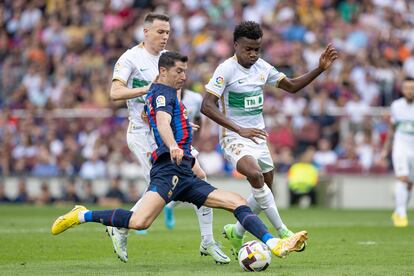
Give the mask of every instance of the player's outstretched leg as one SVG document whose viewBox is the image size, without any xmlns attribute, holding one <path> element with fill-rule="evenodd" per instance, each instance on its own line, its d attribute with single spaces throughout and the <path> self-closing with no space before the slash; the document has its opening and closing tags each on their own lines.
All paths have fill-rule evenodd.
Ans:
<svg viewBox="0 0 414 276">
<path fill-rule="evenodd" d="M 234 210 L 234 214 L 239 222 L 243 225 L 244 228 L 267 245 L 274 255 L 278 257 L 284 258 L 291 252 L 300 250 L 307 239 L 308 239 L 306 231 L 301 231 L 287 238 L 281 239 L 273 237 L 268 231 L 266 227 L 260 219 L 251 210 L 247 205 L 241 205 Z"/>
<path fill-rule="evenodd" d="M 229 240 L 231 246 L 231 250 L 232 254 L 236 259 L 237 261 L 238 257 L 238 253 L 240 249 L 244 242 L 245 233 L 246 231 L 240 223 L 241 222 L 236 222 L 236 224 L 228 224 L 224 226 L 223 233 L 224 237 Z M 251 195 L 250 195 L 247 200 L 247 204 L 250 208 L 255 214 L 259 214 L 261 212 L 261 208 L 260 207 L 253 196 Z"/>
<path fill-rule="evenodd" d="M 111 237 L 116 235 L 116 231 L 121 231 L 118 229 L 136 229 L 138 230 L 147 229 L 152 223 L 162 210 L 165 204 L 164 200 L 157 192 L 146 192 L 138 209 L 136 212 L 120 209 L 92 211 L 87 209 L 83 206 L 78 205 L 69 212 L 57 218 L 53 224 L 51 230 L 52 234 L 55 235 L 59 234 L 69 229 L 82 223 L 91 222 L 97 222 L 111 227 L 111 232 L 108 233 Z M 113 248 L 123 247 L 121 243 L 120 245 Z M 125 251 L 125 261 L 128 257 Z"/>
<path fill-rule="evenodd" d="M 247 205 L 247 201 L 237 194 L 222 190 L 214 190 L 209 193 L 204 203 L 205 206 L 209 206 L 215 208 L 222 208 L 233 212 L 238 221 L 242 224 L 243 228 L 259 239 L 269 247 L 273 254 L 279 257 L 286 257 L 289 253 L 300 249 L 305 241 L 307 240 L 307 231 L 302 231 L 297 233 L 290 237 L 283 239 L 276 238 L 271 234 L 263 223 L 256 214 L 255 215 Z"/>
<path fill-rule="evenodd" d="M 96 222 L 101 223 L 108 226 L 116 227 L 129 228 L 129 221 L 133 213 L 133 212 L 121 209 L 108 210 L 96 211 L 91 211 L 80 205 L 76 205 L 71 211 L 57 218 L 53 224 L 51 230 L 52 234 L 55 235 L 59 234 L 71 228 L 83 223 L 88 222 Z"/>
</svg>

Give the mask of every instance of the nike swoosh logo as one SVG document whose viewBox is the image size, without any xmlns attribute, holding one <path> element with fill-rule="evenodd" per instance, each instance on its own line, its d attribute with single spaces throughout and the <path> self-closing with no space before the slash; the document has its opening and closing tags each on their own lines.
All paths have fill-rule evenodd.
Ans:
<svg viewBox="0 0 414 276">
<path fill-rule="evenodd" d="M 140 68 L 139 70 L 142 72 L 148 70 L 150 68 Z"/>
<path fill-rule="evenodd" d="M 245 80 L 239 80 L 238 83 L 241 84 L 245 82 Z"/>
</svg>

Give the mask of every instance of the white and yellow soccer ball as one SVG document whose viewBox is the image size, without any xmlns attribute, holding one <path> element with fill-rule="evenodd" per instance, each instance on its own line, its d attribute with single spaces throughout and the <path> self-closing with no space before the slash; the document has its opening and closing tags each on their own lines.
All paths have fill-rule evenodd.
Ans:
<svg viewBox="0 0 414 276">
<path fill-rule="evenodd" d="M 263 271 L 267 269 L 271 262 L 271 253 L 267 246 L 261 242 L 256 240 L 254 240 L 245 243 L 240 249 L 238 254 L 238 258 L 240 266 L 246 271 L 254 272 Z"/>
</svg>

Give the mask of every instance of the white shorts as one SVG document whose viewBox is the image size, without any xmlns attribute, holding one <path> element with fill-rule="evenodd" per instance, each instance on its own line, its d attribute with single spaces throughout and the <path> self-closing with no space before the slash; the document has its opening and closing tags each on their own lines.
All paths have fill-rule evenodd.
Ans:
<svg viewBox="0 0 414 276">
<path fill-rule="evenodd" d="M 221 142 L 221 146 L 223 150 L 225 158 L 231 163 L 234 168 L 237 168 L 237 162 L 243 157 L 248 155 L 252 156 L 257 160 L 258 164 L 264 174 L 273 170 L 274 166 L 273 162 L 266 140 L 258 139 L 259 143 L 258 145 L 249 139 L 243 138 L 224 138 Z"/>
<path fill-rule="evenodd" d="M 128 147 L 138 160 L 143 169 L 144 175 L 144 179 L 149 186 L 150 180 L 150 172 L 152 165 L 150 160 L 151 154 L 157 147 L 155 140 L 152 133 L 149 129 L 144 129 L 133 131 L 131 131 L 131 124 L 128 129 L 127 136 L 127 141 Z M 195 159 L 200 154 L 194 147 L 191 147 L 191 154 Z"/>
<path fill-rule="evenodd" d="M 393 164 L 395 175 L 398 177 L 404 176 L 408 176 L 411 181 L 414 181 L 414 147 L 406 145 L 400 144 L 394 144 L 393 148 L 392 157 Z"/>
<path fill-rule="evenodd" d="M 143 129 L 142 131 L 133 132 L 127 131 L 127 142 L 129 149 L 133 152 L 135 156 L 138 160 L 143 169 L 144 174 L 144 178 L 147 184 L 151 183 L 150 182 L 150 172 L 152 165 L 150 159 L 151 154 L 156 147 L 156 144 L 151 132 L 147 129 Z"/>
</svg>

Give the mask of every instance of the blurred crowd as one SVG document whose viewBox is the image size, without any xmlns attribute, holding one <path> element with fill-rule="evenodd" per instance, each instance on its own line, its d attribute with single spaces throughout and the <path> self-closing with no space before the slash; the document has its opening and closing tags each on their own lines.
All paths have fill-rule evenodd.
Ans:
<svg viewBox="0 0 414 276">
<path fill-rule="evenodd" d="M 61 178 L 56 182 L 49 179 L 42 179 L 40 183 L 35 183 L 35 178 L 18 177 L 12 181 L 16 188 L 7 187 L 7 183 L 4 183 L 0 178 L 0 203 L 38 204 L 36 205 L 54 204 L 77 203 L 90 204 L 98 204 L 106 206 L 112 206 L 116 207 L 123 204 L 134 203 L 142 196 L 139 190 L 139 183 L 131 180 L 127 181 L 123 181 L 120 177 L 112 178 L 107 183 L 78 178 L 73 177 Z M 39 184 L 37 191 L 32 186 L 36 184 Z M 56 189 L 51 189 L 53 185 Z"/>
<path fill-rule="evenodd" d="M 167 49 L 176 50 L 190 56 L 187 88 L 200 93 L 218 64 L 233 54 L 232 30 L 241 20 L 253 20 L 261 23 L 264 31 L 262 57 L 290 77 L 297 76 L 317 66 L 320 54 L 328 43 L 333 43 L 340 52 L 340 57 L 330 70 L 296 95 L 291 95 L 278 89 L 266 88 L 264 113 L 269 134 L 269 143 L 278 171 L 285 172 L 305 150 L 313 150 L 313 162 L 322 172 L 383 172 L 389 169 L 389 162 L 380 159 L 379 154 L 387 132 L 387 117 L 372 115 L 373 110 L 390 105 L 391 101 L 399 97 L 401 80 L 407 75 L 414 78 L 414 2 L 401 0 L 300 0 L 294 1 L 270 0 L 104 0 L 3 0 L 0 4 L 0 175 L 79 176 L 84 179 L 111 178 L 121 177 L 131 179 L 141 176 L 140 166 L 129 151 L 125 139 L 127 120 L 125 116 L 91 117 L 74 116 L 69 110 L 87 110 L 93 108 L 106 108 L 114 111 L 125 107 L 124 103 L 112 103 L 108 97 L 114 63 L 124 51 L 142 41 L 143 17 L 149 10 L 170 14 L 172 30 Z M 200 152 L 199 159 L 208 175 L 233 175 L 233 171 L 223 159 L 218 146 L 217 126 L 204 118 L 202 129 L 194 143 Z M 61 113 L 51 112 L 63 109 Z"/>
</svg>

